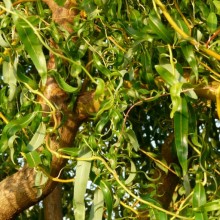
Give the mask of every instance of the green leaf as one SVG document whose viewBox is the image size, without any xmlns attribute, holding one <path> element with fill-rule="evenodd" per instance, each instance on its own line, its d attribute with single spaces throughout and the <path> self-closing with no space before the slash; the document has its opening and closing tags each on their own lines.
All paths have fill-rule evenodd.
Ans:
<svg viewBox="0 0 220 220">
<path fill-rule="evenodd" d="M 42 194 L 42 189 L 47 182 L 48 181 L 48 177 L 40 170 L 35 171 L 37 172 L 35 178 L 35 186 L 37 189 L 37 197 L 40 197 Z"/>
<path fill-rule="evenodd" d="M 195 74 L 196 80 L 197 82 L 198 80 L 198 66 L 196 58 L 194 52 L 194 48 L 193 46 L 188 44 L 187 45 L 183 45 L 182 43 L 181 48 L 181 49 L 185 58 L 189 64 L 192 69 L 193 73 Z"/>
<path fill-rule="evenodd" d="M 39 166 L 37 165 L 41 164 L 41 159 L 39 153 L 37 151 L 34 151 L 30 152 L 26 154 L 25 153 L 25 157 L 29 166 L 29 167 L 33 168 Z"/>
<path fill-rule="evenodd" d="M 111 74 L 110 70 L 103 65 L 100 60 L 98 56 L 98 54 L 97 56 L 94 52 L 93 54 L 94 64 L 97 69 L 103 74 L 109 77 Z"/>
<path fill-rule="evenodd" d="M 3 0 L 3 1 L 5 5 L 8 10 L 11 10 L 12 4 L 11 0 Z"/>
<path fill-rule="evenodd" d="M 197 212 L 195 214 L 195 220 L 208 220 L 208 218 L 207 213 Z"/>
<path fill-rule="evenodd" d="M 103 79 L 99 78 L 97 80 L 97 85 L 95 93 L 95 98 L 97 99 L 102 95 L 104 94 L 105 86 L 105 81 L 104 83 Z"/>
<path fill-rule="evenodd" d="M 35 150 L 43 144 L 45 135 L 46 133 L 46 128 L 45 124 L 41 122 L 37 130 L 29 143 L 28 142 L 27 148 L 29 151 L 33 151 Z"/>
<path fill-rule="evenodd" d="M 77 162 L 75 179 L 74 188 L 74 194 L 73 203 L 75 220 L 85 220 L 85 205 L 84 198 L 86 191 L 87 184 L 89 179 L 91 164 L 91 162 L 89 161 L 79 161 Z M 80 157 L 84 158 L 88 158 L 92 156 L 92 152 L 87 148 L 84 148 L 80 154 Z"/>
<path fill-rule="evenodd" d="M 212 201 L 204 204 L 203 206 L 202 204 L 201 209 L 207 211 L 205 212 L 210 212 L 214 211 L 219 210 L 220 204 L 220 199 L 218 199 L 213 201 Z"/>
<path fill-rule="evenodd" d="M 181 99 L 182 99 L 180 95 L 182 88 L 182 83 L 177 83 L 173 85 L 172 85 L 170 89 L 170 94 L 172 102 L 172 110 L 170 114 L 170 117 L 173 118 L 176 111 L 178 111 L 178 110 L 181 106 Z"/>
<path fill-rule="evenodd" d="M 159 211 L 155 209 L 151 209 L 151 211 L 150 209 L 151 219 L 162 220 L 167 220 L 168 219 L 167 214 L 161 211 Z"/>
<path fill-rule="evenodd" d="M 111 219 L 113 207 L 113 198 L 112 194 L 111 185 L 107 182 L 103 180 L 101 180 L 100 183 L 100 187 L 104 196 L 105 203 L 107 208 L 107 211 L 108 215 L 107 220 L 111 220 L 112 218 Z"/>
<path fill-rule="evenodd" d="M 10 137 L 8 141 L 8 146 L 10 150 L 10 156 L 11 160 L 15 165 L 14 158 L 14 151 L 15 153 L 14 144 L 14 140 L 15 142 L 16 138 L 20 138 L 18 136 L 14 135 Z"/>
<path fill-rule="evenodd" d="M 60 88 L 62 89 L 66 92 L 76 94 L 80 91 L 81 87 L 81 80 L 78 76 L 76 79 L 77 79 L 77 85 L 78 83 L 77 87 L 73 87 L 66 83 L 64 79 L 62 78 L 61 74 L 57 73 L 58 72 L 53 72 L 53 76 L 54 76 Z"/>
<path fill-rule="evenodd" d="M 155 68 L 156 70 L 163 79 L 168 85 L 172 85 L 171 86 L 176 84 L 177 82 L 178 84 L 177 76 L 176 78 L 174 74 L 173 76 L 171 65 L 169 64 L 170 65 L 165 64 L 167 65 L 156 65 Z"/>
<path fill-rule="evenodd" d="M 89 220 L 102 220 L 103 214 L 104 203 L 104 199 L 103 192 L 98 188 L 95 190 L 93 202 L 90 214 Z"/>
<path fill-rule="evenodd" d="M 220 1 L 218 0 L 217 0 L 213 1 L 213 2 L 217 10 L 217 14 L 220 15 Z"/>
<path fill-rule="evenodd" d="M 218 22 L 216 14 L 214 12 L 210 12 L 207 19 L 207 27 L 210 33 L 212 33 L 216 31 L 218 24 Z"/>
<path fill-rule="evenodd" d="M 193 208 L 198 208 L 205 204 L 206 204 L 206 194 L 205 189 L 200 179 L 199 182 L 198 180 L 194 189 L 193 197 L 193 201 L 192 202 Z"/>
<path fill-rule="evenodd" d="M 64 6 L 64 5 L 66 1 L 67 0 L 53 0 L 60 6 Z"/>
<path fill-rule="evenodd" d="M 8 123 L 4 128 L 2 132 L 2 135 L 0 141 L 0 148 L 1 146 L 0 152 L 4 152 L 7 149 L 8 145 L 8 138 L 10 138 L 12 136 L 17 132 L 23 128 L 26 128 L 29 124 L 35 117 L 36 116 L 36 112 L 31 112 L 33 113 L 28 114 L 25 116 L 18 119 L 13 120 Z"/>
<path fill-rule="evenodd" d="M 108 110 L 113 107 L 114 101 L 113 97 L 108 98 L 110 99 L 106 99 L 102 102 L 98 112 L 96 115 L 96 117 L 98 117 L 103 114 L 103 111 L 104 113 L 107 109 Z"/>
<path fill-rule="evenodd" d="M 131 129 L 128 129 L 125 134 L 125 135 L 130 143 L 131 143 L 132 146 L 135 151 L 138 151 L 139 147 L 139 144 L 137 139 L 136 136 L 135 132 Z"/>
<path fill-rule="evenodd" d="M 161 22 L 156 15 L 150 15 L 149 20 L 149 24 L 152 31 L 154 33 L 161 39 L 167 43 L 172 43 L 173 40 L 170 29 L 164 26 L 165 25 Z"/>
<path fill-rule="evenodd" d="M 8 39 L 3 39 L 5 38 L 4 33 L 3 34 L 1 30 L 0 32 L 0 46 L 4 48 L 11 46 L 10 45 L 7 40 Z"/>
<path fill-rule="evenodd" d="M 47 74 L 47 70 L 46 61 L 42 48 L 42 46 L 36 34 L 35 33 L 36 30 L 33 30 L 23 19 L 19 18 L 15 21 L 15 23 L 16 29 L 20 38 L 20 39 L 24 45 L 25 49 L 28 53 L 36 68 L 38 72 L 41 77 L 42 82 L 42 86 L 46 84 Z M 32 21 L 31 18 L 30 21 Z"/>
<path fill-rule="evenodd" d="M 16 85 L 17 81 L 15 75 L 17 65 L 17 61 L 15 59 L 14 65 L 10 62 L 3 62 L 3 66 L 2 70 L 3 74 L 3 81 L 7 84 L 9 85 L 9 95 L 8 100 L 11 101 L 12 101 L 14 97 L 16 92 L 16 87 L 17 89 Z"/>
<path fill-rule="evenodd" d="M 74 158 L 77 157 L 80 151 L 80 149 L 76 148 L 61 148 L 57 150 L 59 151 L 58 152 L 69 155 Z"/>
<path fill-rule="evenodd" d="M 134 163 L 131 159 L 130 161 L 131 167 L 129 176 L 128 177 L 125 181 L 125 183 L 124 181 L 125 185 L 127 185 L 131 184 L 134 179 L 135 179 L 136 175 L 136 170 L 137 172 L 136 167 Z"/>
<path fill-rule="evenodd" d="M 188 166 L 187 167 L 188 149 L 188 110 L 187 103 L 185 97 L 183 97 L 182 99 L 181 97 L 181 102 L 178 111 L 175 112 L 174 117 L 174 124 L 175 142 L 176 150 L 179 162 L 182 168 L 183 172 L 183 176 L 187 174 Z"/>
<path fill-rule="evenodd" d="M 107 114 L 103 114 L 102 117 L 98 122 L 95 129 L 96 133 L 100 135 L 101 134 L 103 133 L 103 130 L 105 126 L 109 123 L 110 119 Z"/>
</svg>

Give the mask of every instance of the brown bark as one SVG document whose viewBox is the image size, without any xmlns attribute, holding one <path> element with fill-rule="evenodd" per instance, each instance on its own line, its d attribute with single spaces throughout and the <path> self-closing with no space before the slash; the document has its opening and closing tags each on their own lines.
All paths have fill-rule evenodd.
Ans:
<svg viewBox="0 0 220 220">
<path fill-rule="evenodd" d="M 51 193 L 45 198 L 43 203 L 44 207 L 44 220 L 62 220 L 63 218 L 62 210 L 61 197 L 62 199 L 61 190 L 61 186 L 62 185 L 58 184 L 55 189 L 54 189 L 52 193 Z"/>
</svg>

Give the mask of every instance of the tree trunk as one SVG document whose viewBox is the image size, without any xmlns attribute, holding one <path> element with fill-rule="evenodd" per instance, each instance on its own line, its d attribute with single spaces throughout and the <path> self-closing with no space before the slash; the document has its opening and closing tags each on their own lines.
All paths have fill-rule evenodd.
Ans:
<svg viewBox="0 0 220 220">
<path fill-rule="evenodd" d="M 62 208 L 61 197 L 62 199 L 61 192 L 61 186 L 62 185 L 58 184 L 55 189 L 54 189 L 52 193 L 51 193 L 45 198 L 43 202 L 44 208 L 44 220 L 61 220 L 63 219 Z"/>
</svg>

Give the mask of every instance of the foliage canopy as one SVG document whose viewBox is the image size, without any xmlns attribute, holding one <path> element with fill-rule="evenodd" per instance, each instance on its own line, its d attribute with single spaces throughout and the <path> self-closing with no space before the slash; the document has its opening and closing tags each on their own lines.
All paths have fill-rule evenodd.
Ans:
<svg viewBox="0 0 220 220">
<path fill-rule="evenodd" d="M 72 219 L 159 219 L 218 219 L 220 215 L 219 207 L 220 201 L 219 133 L 220 99 L 219 74 L 220 66 L 218 21 L 220 14 L 220 1 L 210 0 L 183 1 L 137 0 L 85 0 L 79 1 L 49 0 L 10 1 L 4 0 L 0 5 L 0 118 L 0 158 L 1 162 L 0 177 L 2 181 L 27 165 L 34 170 L 34 186 L 29 184 L 30 188 L 36 188 L 36 203 L 42 199 L 49 180 L 62 183 L 64 217 Z M 42 208 L 41 204 L 21 214 L 20 218 L 36 217 Z M 67 138 L 64 134 L 68 126 L 73 128 Z M 53 175 L 54 163 L 60 163 L 58 170 Z M 58 162 L 54 159 L 65 159 L 66 163 Z"/>
</svg>

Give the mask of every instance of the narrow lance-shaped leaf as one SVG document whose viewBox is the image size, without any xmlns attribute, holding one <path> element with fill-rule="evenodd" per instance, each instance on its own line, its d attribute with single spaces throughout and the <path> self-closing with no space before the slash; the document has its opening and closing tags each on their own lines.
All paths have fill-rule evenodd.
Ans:
<svg viewBox="0 0 220 220">
<path fill-rule="evenodd" d="M 55 72 L 54 71 L 53 75 L 55 78 L 60 88 L 64 90 L 65 92 L 74 93 L 74 94 L 79 92 L 79 91 L 81 88 L 81 80 L 78 76 L 77 79 L 77 87 L 74 87 L 65 82 L 65 81 L 59 73 Z"/>
<path fill-rule="evenodd" d="M 28 53 L 36 68 L 42 80 L 42 84 L 44 85 L 46 84 L 47 72 L 46 60 L 43 52 L 41 43 L 34 31 L 23 19 L 19 18 L 15 21 L 16 29 L 20 38 L 20 39 L 24 45 L 25 49 Z"/>
<path fill-rule="evenodd" d="M 157 16 L 153 15 L 155 16 L 150 15 L 150 17 L 149 21 L 150 27 L 154 33 L 164 41 L 167 43 L 172 43 L 172 38 L 171 33 L 169 29 L 163 25 L 163 23 L 159 20 Z"/>
<path fill-rule="evenodd" d="M 185 97 L 182 97 L 181 100 L 179 108 L 179 110 L 175 112 L 174 119 L 174 126 L 175 138 L 175 142 L 178 159 L 182 168 L 183 172 L 183 176 L 187 174 L 187 168 L 188 146 L 188 110 L 187 103 Z"/>
<path fill-rule="evenodd" d="M 125 185 L 129 185 L 131 182 L 132 184 L 132 182 L 134 179 L 136 175 L 136 167 L 133 161 L 131 160 L 130 159 L 131 166 L 130 173 L 128 177 L 125 181 Z"/>
<path fill-rule="evenodd" d="M 0 32 L 0 46 L 4 48 L 11 46 L 10 45 L 7 40 L 3 38 L 4 36 L 1 30 Z"/>
<path fill-rule="evenodd" d="M 74 187 L 74 194 L 73 203 L 75 220 L 85 220 L 85 205 L 84 198 L 89 177 L 91 165 L 91 162 L 89 161 L 78 161 L 77 164 L 76 169 L 76 173 Z M 80 156 L 80 157 L 84 158 L 88 158 L 92 156 L 92 152 L 87 148 L 84 148 L 81 153 Z"/>
<path fill-rule="evenodd" d="M 195 220 L 208 220 L 208 218 L 207 213 L 202 212 L 198 212 L 196 213 L 195 214 Z"/>
<path fill-rule="evenodd" d="M 9 85 L 9 98 L 8 96 L 9 101 L 12 101 L 15 95 L 16 89 L 16 85 L 17 81 L 15 75 L 17 63 L 16 59 L 13 65 L 11 62 L 3 62 L 3 66 L 2 70 L 3 74 L 3 81 Z"/>
<path fill-rule="evenodd" d="M 108 216 L 107 220 L 111 220 L 112 218 L 111 219 L 113 207 L 113 198 L 112 194 L 111 185 L 107 182 L 103 180 L 101 180 L 100 185 L 100 187 L 103 193 L 105 202 L 107 209 Z"/>
<path fill-rule="evenodd" d="M 128 129 L 130 130 L 127 130 L 125 134 L 132 147 L 135 151 L 138 151 L 139 148 L 139 144 L 135 133 L 132 129 Z"/>
<path fill-rule="evenodd" d="M 212 33 L 215 31 L 216 31 L 218 24 L 218 22 L 216 14 L 214 12 L 210 12 L 209 16 L 208 14 L 207 23 L 207 28 L 211 34 Z"/>
<path fill-rule="evenodd" d="M 90 214 L 89 220 L 102 220 L 103 214 L 104 202 L 103 191 L 102 193 L 101 189 L 97 188 L 95 191 L 94 196 L 93 203 Z"/>
<path fill-rule="evenodd" d="M 206 211 L 202 206 L 205 206 L 206 204 L 206 193 L 205 188 L 202 183 L 202 179 L 201 178 L 196 181 L 196 185 L 194 189 L 194 191 L 192 203 L 194 209 L 196 213 L 195 214 L 195 220 L 208 220 L 207 212 Z M 199 176 L 198 174 L 197 176 Z"/>
<path fill-rule="evenodd" d="M 150 213 L 152 218 L 152 219 L 161 220 L 161 219 L 165 220 L 169 219 L 167 217 L 167 214 L 161 211 L 159 211 L 155 209 L 151 209 Z"/>
<path fill-rule="evenodd" d="M 39 153 L 37 151 L 33 151 L 31 152 L 30 152 L 24 155 L 26 159 L 29 166 L 30 167 L 32 168 L 38 166 L 40 163 L 41 165 L 41 159 Z"/>
<path fill-rule="evenodd" d="M 46 127 L 44 123 L 40 123 L 40 124 L 37 130 L 29 143 L 28 142 L 27 148 L 29 151 L 33 151 L 35 150 L 43 144 L 46 131 Z"/>
<path fill-rule="evenodd" d="M 197 82 L 198 78 L 198 66 L 196 58 L 194 54 L 194 47 L 191 45 L 185 45 L 185 44 L 181 46 L 182 51 L 185 58 L 189 64 L 192 69 L 193 73 L 195 74 L 196 80 Z"/>
<path fill-rule="evenodd" d="M 176 111 L 178 111 L 180 104 L 181 106 L 181 101 L 182 99 L 180 95 L 182 88 L 182 83 L 177 83 L 173 85 L 172 85 L 170 89 L 170 93 L 172 102 L 172 110 L 170 114 L 170 117 L 173 118 Z"/>
<path fill-rule="evenodd" d="M 170 64 L 168 65 L 156 65 L 155 68 L 156 70 L 163 79 L 167 84 L 172 86 L 173 85 L 177 83 L 178 83 L 177 77 L 176 77 L 173 75 L 171 66 Z"/>
</svg>

